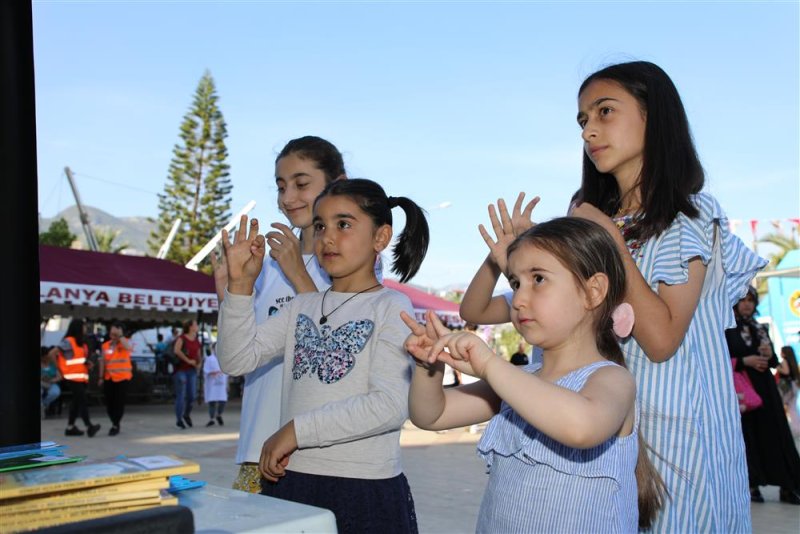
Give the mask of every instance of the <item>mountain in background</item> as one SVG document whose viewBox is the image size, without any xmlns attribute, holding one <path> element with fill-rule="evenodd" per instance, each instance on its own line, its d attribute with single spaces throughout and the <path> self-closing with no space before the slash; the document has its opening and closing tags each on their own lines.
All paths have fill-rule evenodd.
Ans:
<svg viewBox="0 0 800 534">
<path fill-rule="evenodd" d="M 92 229 L 96 232 L 114 231 L 119 230 L 120 234 L 114 239 L 113 244 L 117 246 L 128 243 L 129 247 L 121 253 L 129 255 L 145 255 L 148 251 L 147 241 L 151 233 L 156 227 L 156 222 L 144 217 L 116 217 L 102 210 L 85 205 L 85 210 L 88 216 Z M 88 249 L 84 232 L 80 220 L 80 215 L 75 205 L 63 210 L 51 218 L 39 218 L 39 233 L 45 232 L 53 221 L 63 217 L 66 221 L 71 232 L 76 235 L 81 244 L 81 248 Z"/>
<path fill-rule="evenodd" d="M 113 243 L 116 247 L 126 243 L 130 246 L 121 253 L 128 255 L 147 255 L 148 251 L 147 241 L 151 233 L 155 228 L 157 223 L 145 217 L 116 217 L 102 210 L 89 206 L 84 206 L 92 228 L 95 232 L 100 231 L 119 230 L 120 234 L 115 239 Z M 76 240 L 80 242 L 80 248 L 88 250 L 85 237 L 77 207 L 73 205 L 63 210 L 51 218 L 39 218 L 39 233 L 45 232 L 52 222 L 60 218 L 65 219 L 71 232 L 77 236 Z M 458 301 L 467 284 L 451 284 L 442 288 L 436 288 L 414 284 L 408 284 L 423 291 L 432 293 L 436 295 Z"/>
</svg>

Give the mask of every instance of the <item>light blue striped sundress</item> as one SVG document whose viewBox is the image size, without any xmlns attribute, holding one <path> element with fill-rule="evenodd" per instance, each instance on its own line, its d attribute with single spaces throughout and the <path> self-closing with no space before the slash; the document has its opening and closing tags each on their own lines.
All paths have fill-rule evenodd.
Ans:
<svg viewBox="0 0 800 534">
<path fill-rule="evenodd" d="M 636 379 L 641 412 L 642 435 L 658 455 L 649 455 L 663 479 L 671 496 L 653 526 L 653 532 L 687 533 L 700 532 L 750 532 L 751 525 L 747 471 L 738 405 L 735 395 L 724 329 L 735 326 L 732 307 L 743 296 L 754 275 L 767 263 L 751 251 L 729 231 L 727 219 L 718 203 L 711 195 L 701 193 L 691 198 L 701 214 L 693 220 L 680 213 L 666 231 L 644 243 L 638 255 L 637 265 L 652 289 L 657 292 L 659 282 L 671 285 L 687 283 L 688 277 L 688 261 L 699 257 L 708 268 L 698 305 L 684 340 L 673 357 L 664 363 L 651 363 L 633 337 L 621 344 L 628 367 Z"/>
<path fill-rule="evenodd" d="M 489 465 L 489 479 L 479 512 L 476 530 L 481 533 L 635 533 L 638 529 L 638 506 L 635 473 L 638 451 L 638 412 L 632 433 L 623 437 L 613 437 L 600 445 L 587 449 L 572 448 L 553 440 L 529 424 L 506 404 L 502 403 L 501 410 L 489 423 L 478 445 L 478 453 Z M 608 361 L 598 361 L 563 376 L 556 384 L 572 391 L 580 391 L 591 374 L 601 367 L 617 365 Z M 536 372 L 542 365 L 537 362 L 524 367 L 527 372 Z"/>
</svg>

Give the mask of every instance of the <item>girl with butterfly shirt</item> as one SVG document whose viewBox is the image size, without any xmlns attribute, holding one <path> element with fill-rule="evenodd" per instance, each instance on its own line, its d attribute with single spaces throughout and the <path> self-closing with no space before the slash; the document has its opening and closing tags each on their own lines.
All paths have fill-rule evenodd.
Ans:
<svg viewBox="0 0 800 534">
<path fill-rule="evenodd" d="M 275 160 L 275 180 L 278 208 L 287 218 L 290 226 L 276 222 L 271 225 L 272 230 L 264 236 L 270 249 L 254 287 L 254 302 L 256 322 L 261 323 L 290 302 L 298 293 L 313 292 L 330 287 L 330 280 L 313 255 L 313 202 L 326 185 L 336 180 L 346 179 L 344 162 L 340 152 L 331 142 L 316 136 L 305 136 L 288 141 Z M 261 477 L 258 466 L 262 446 L 265 440 L 280 428 L 281 387 L 283 370 L 282 360 L 276 359 L 245 375 L 236 463 L 240 466 L 232 488 L 255 493 L 261 492 Z M 212 253 L 211 258 L 219 301 L 223 301 L 228 278 L 224 255 L 218 263 Z M 293 228 L 300 229 L 299 236 L 294 235 Z"/>
<path fill-rule="evenodd" d="M 401 466 L 399 440 L 401 426 L 407 417 L 411 362 L 402 345 L 410 331 L 400 318 L 400 312 L 413 313 L 410 301 L 404 294 L 381 286 L 374 272 L 376 258 L 392 239 L 392 207 L 402 207 L 407 222 L 393 249 L 393 270 L 404 283 L 416 274 L 426 253 L 429 240 L 428 226 L 421 208 L 405 197 L 387 197 L 381 186 L 364 178 L 331 182 L 314 203 L 314 249 L 318 260 L 331 279 L 331 287 L 324 292 L 298 294 L 282 311 L 256 326 L 252 294 L 265 252 L 265 239 L 258 234 L 258 223 L 243 217 L 232 244 L 222 235 L 228 270 L 227 290 L 219 314 L 218 358 L 224 372 L 235 375 L 246 373 L 276 357 L 284 357 L 281 421 L 284 425 L 264 443 L 259 467 L 264 479 L 263 494 L 333 510 L 339 532 L 417 532 L 413 500 Z"/>
</svg>

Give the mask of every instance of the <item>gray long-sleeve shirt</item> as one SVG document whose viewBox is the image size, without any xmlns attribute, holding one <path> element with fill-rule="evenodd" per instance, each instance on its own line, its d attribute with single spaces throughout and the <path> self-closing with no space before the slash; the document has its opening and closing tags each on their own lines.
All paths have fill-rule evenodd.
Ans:
<svg viewBox="0 0 800 534">
<path fill-rule="evenodd" d="M 326 325 L 319 325 L 323 293 L 300 294 L 280 312 L 259 325 L 255 321 L 252 296 L 226 294 L 220 310 L 217 354 L 222 370 L 231 375 L 245 374 L 275 358 L 284 358 L 281 424 L 293 420 L 299 449 L 290 458 L 288 470 L 321 475 L 373 479 L 389 478 L 402 473 L 399 442 L 400 429 L 408 414 L 407 402 L 412 362 L 402 346 L 410 331 L 400 318 L 400 310 L 414 316 L 409 298 L 396 291 L 384 288 L 377 291 L 359 294 L 328 291 L 324 301 L 325 311 L 329 316 Z"/>
</svg>

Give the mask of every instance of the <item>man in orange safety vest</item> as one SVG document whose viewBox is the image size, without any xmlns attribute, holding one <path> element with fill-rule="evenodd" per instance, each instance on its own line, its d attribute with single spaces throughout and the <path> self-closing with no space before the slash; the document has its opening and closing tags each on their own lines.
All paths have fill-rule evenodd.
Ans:
<svg viewBox="0 0 800 534">
<path fill-rule="evenodd" d="M 120 432 L 120 423 L 124 413 L 128 385 L 132 378 L 132 370 L 131 355 L 132 347 L 129 339 L 125 338 L 122 325 L 115 323 L 109 329 L 109 340 L 102 344 L 102 357 L 100 361 L 98 384 L 103 388 L 107 412 L 112 424 L 109 435 L 114 436 Z"/>
</svg>

